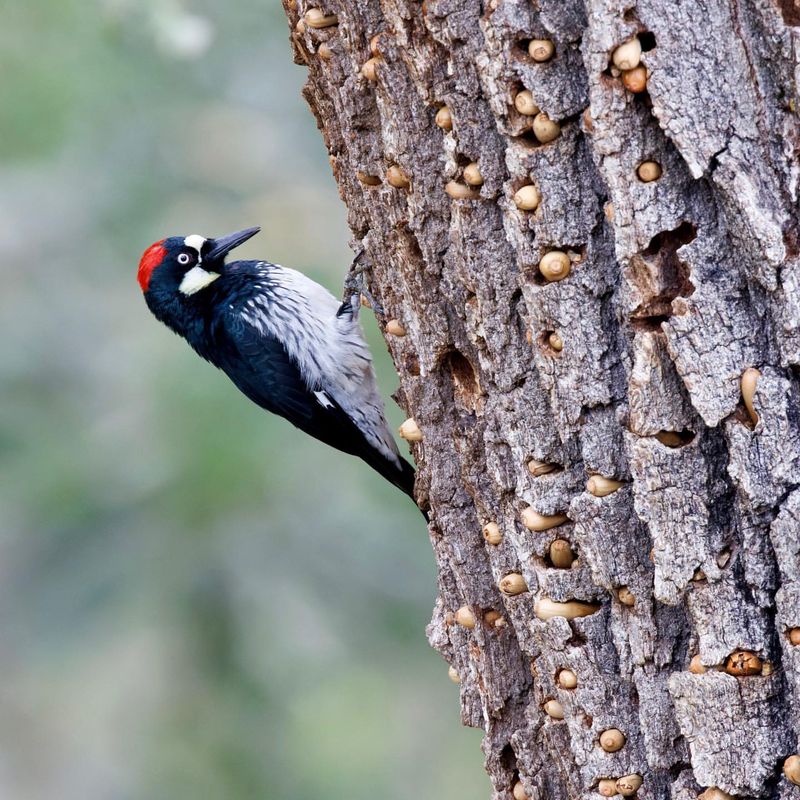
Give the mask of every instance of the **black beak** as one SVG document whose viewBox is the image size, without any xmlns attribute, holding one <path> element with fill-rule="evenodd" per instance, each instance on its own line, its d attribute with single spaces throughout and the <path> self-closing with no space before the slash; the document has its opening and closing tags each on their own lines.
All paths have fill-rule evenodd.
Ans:
<svg viewBox="0 0 800 800">
<path fill-rule="evenodd" d="M 211 240 L 207 243 L 212 247 L 204 256 L 204 260 L 224 260 L 225 256 L 232 250 L 254 236 L 260 231 L 260 227 L 253 227 Z"/>
</svg>

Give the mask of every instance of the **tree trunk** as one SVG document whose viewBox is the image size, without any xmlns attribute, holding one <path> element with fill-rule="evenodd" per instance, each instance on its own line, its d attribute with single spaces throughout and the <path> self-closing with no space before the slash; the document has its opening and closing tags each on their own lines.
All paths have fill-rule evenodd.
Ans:
<svg viewBox="0 0 800 800">
<path fill-rule="evenodd" d="M 742 797 L 800 797 L 782 767 L 797 749 L 800 728 L 800 245 L 795 217 L 798 190 L 795 55 L 800 14 L 791 0 L 629 0 L 488 0 L 328 0 L 320 11 L 304 0 L 285 0 L 296 60 L 310 69 L 304 93 L 321 127 L 355 240 L 371 261 L 370 290 L 385 311 L 384 332 L 401 380 L 398 401 L 422 432 L 415 449 L 419 503 L 431 511 L 430 533 L 439 569 L 439 595 L 428 637 L 460 677 L 463 722 L 485 730 L 486 764 L 497 798 L 523 797 L 559 800 L 625 793 L 645 798 L 693 798 L 707 786 Z M 638 34 L 642 71 L 634 44 L 614 50 Z"/>
</svg>

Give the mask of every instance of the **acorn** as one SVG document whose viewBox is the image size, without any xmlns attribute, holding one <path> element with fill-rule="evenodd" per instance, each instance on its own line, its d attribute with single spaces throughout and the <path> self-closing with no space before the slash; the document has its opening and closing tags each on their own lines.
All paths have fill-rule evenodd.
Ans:
<svg viewBox="0 0 800 800">
<path fill-rule="evenodd" d="M 386 33 L 382 31 L 372 36 L 369 43 L 370 53 L 375 57 L 379 57 L 381 53 L 379 48 L 381 35 L 382 37 Z"/>
<path fill-rule="evenodd" d="M 489 610 L 483 616 L 483 620 L 489 627 L 500 628 L 505 627 L 506 622 L 501 613 L 495 610 Z"/>
<path fill-rule="evenodd" d="M 472 188 L 464 184 L 450 180 L 445 187 L 445 191 L 451 198 L 461 200 L 479 199 L 479 192 Z"/>
<path fill-rule="evenodd" d="M 563 720 L 565 716 L 563 706 L 557 700 L 551 699 L 544 703 L 543 708 L 546 714 L 553 719 L 558 720 Z"/>
<path fill-rule="evenodd" d="M 616 48 L 612 55 L 612 63 L 620 70 L 625 71 L 632 70 L 639 66 L 642 51 L 640 42 L 638 37 L 634 37 Z"/>
<path fill-rule="evenodd" d="M 509 573 L 500 580 L 499 585 L 500 591 L 507 595 L 514 596 L 528 591 L 528 586 L 523 576 L 518 573 Z"/>
<path fill-rule="evenodd" d="M 535 531 L 544 531 L 560 525 L 567 521 L 568 517 L 564 514 L 546 515 L 542 515 L 529 506 L 521 512 L 521 519 L 523 524 L 528 530 Z"/>
<path fill-rule="evenodd" d="M 553 567 L 561 569 L 569 569 L 576 558 L 569 541 L 560 538 L 555 540 L 550 544 L 549 553 L 550 561 Z"/>
<path fill-rule="evenodd" d="M 418 442 L 422 440 L 423 436 L 416 422 L 413 418 L 409 418 L 402 423 L 398 430 L 400 437 L 410 442 Z"/>
<path fill-rule="evenodd" d="M 623 72 L 622 77 L 622 83 L 627 90 L 634 94 L 643 92 L 647 87 L 647 70 L 642 64 L 633 69 Z"/>
<path fill-rule="evenodd" d="M 745 370 L 741 378 L 741 392 L 744 403 L 748 413 L 754 425 L 758 423 L 759 419 L 759 415 L 755 410 L 753 403 L 754 396 L 759 378 L 761 374 L 759 370 L 751 367 Z"/>
<path fill-rule="evenodd" d="M 556 332 L 553 332 L 548 335 L 547 342 L 550 348 L 557 352 L 561 352 L 563 349 L 563 341 L 560 335 Z"/>
<path fill-rule="evenodd" d="M 571 264 L 568 256 L 564 251 L 554 250 L 543 255 L 538 265 L 539 271 L 548 282 L 554 282 L 562 280 L 569 276 L 571 269 Z"/>
<path fill-rule="evenodd" d="M 783 767 L 783 771 L 784 775 L 789 782 L 797 786 L 800 786 L 800 755 L 796 754 L 788 757 L 785 761 Z"/>
<path fill-rule="evenodd" d="M 376 82 L 378 78 L 377 65 L 382 59 L 375 57 L 371 57 L 361 66 L 361 75 L 370 82 Z"/>
<path fill-rule="evenodd" d="M 556 51 L 552 41 L 543 39 L 534 39 L 529 42 L 528 49 L 528 53 L 535 62 L 545 62 L 551 59 Z"/>
<path fill-rule="evenodd" d="M 442 106 L 437 112 L 435 116 L 435 124 L 442 129 L 446 131 L 452 130 L 453 125 L 451 112 L 447 106 Z"/>
<path fill-rule="evenodd" d="M 545 621 L 555 617 L 563 617 L 569 620 L 582 617 L 588 616 L 598 611 L 601 606 L 597 604 L 574 600 L 566 602 L 557 602 L 547 598 L 539 598 L 535 604 L 534 612 L 539 619 Z"/>
<path fill-rule="evenodd" d="M 395 188 L 408 188 L 410 184 L 409 180 L 405 173 L 399 165 L 394 164 L 388 167 L 386 176 L 387 183 Z"/>
<path fill-rule="evenodd" d="M 322 60 L 327 61 L 333 56 L 333 52 L 327 42 L 322 42 L 319 46 L 317 50 L 317 54 Z"/>
<path fill-rule="evenodd" d="M 477 162 L 473 162 L 464 167 L 463 174 L 465 182 L 471 186 L 480 186 L 485 182 L 480 172 Z"/>
<path fill-rule="evenodd" d="M 615 728 L 611 728 L 604 731 L 600 734 L 599 743 L 602 749 L 606 752 L 611 753 L 619 751 L 625 745 L 626 739 L 625 735 L 619 730 Z"/>
<path fill-rule="evenodd" d="M 527 794 L 521 781 L 517 781 L 513 786 L 512 793 L 514 800 L 529 800 L 529 796 Z"/>
<path fill-rule="evenodd" d="M 369 186 L 375 186 L 380 185 L 381 181 L 379 176 L 369 174 L 361 171 L 357 171 L 356 175 L 359 181 L 363 184 Z"/>
<path fill-rule="evenodd" d="M 333 26 L 338 24 L 338 18 L 335 14 L 327 15 L 319 8 L 314 8 L 307 10 L 304 16 L 304 20 L 307 25 L 315 29 L 320 29 Z"/>
<path fill-rule="evenodd" d="M 451 665 L 448 669 L 448 675 L 451 681 L 457 684 L 460 684 L 461 680 L 459 675 L 455 668 Z"/>
<path fill-rule="evenodd" d="M 625 585 L 618 590 L 617 595 L 618 600 L 621 604 L 626 606 L 631 607 L 635 605 L 635 597 L 631 591 Z"/>
<path fill-rule="evenodd" d="M 699 654 L 694 656 L 691 660 L 688 668 L 690 673 L 697 674 L 703 674 L 707 672 L 706 667 L 702 663 L 700 655 Z"/>
<path fill-rule="evenodd" d="M 572 669 L 565 668 L 558 671 L 556 678 L 556 681 L 561 688 L 569 690 L 576 688 L 577 684 L 577 678 L 576 674 Z"/>
<path fill-rule="evenodd" d="M 640 181 L 647 183 L 658 180 L 662 174 L 661 165 L 654 161 L 644 161 L 637 167 L 637 175 Z"/>
<path fill-rule="evenodd" d="M 532 460 L 527 463 L 529 473 L 535 477 L 538 477 L 551 473 L 557 469 L 557 465 L 537 460 Z"/>
<path fill-rule="evenodd" d="M 725 671 L 729 674 L 739 677 L 750 676 L 760 674 L 762 667 L 761 659 L 756 655 L 749 651 L 740 650 L 734 652 L 728 656 L 725 666 Z"/>
<path fill-rule="evenodd" d="M 594 121 L 591 112 L 591 107 L 587 106 L 583 111 L 582 116 L 583 126 L 586 133 L 590 135 L 594 132 Z"/>
<path fill-rule="evenodd" d="M 637 774 L 631 774 L 618 779 L 616 783 L 616 787 L 619 793 L 625 797 L 631 797 L 635 795 L 641 786 L 643 781 L 641 776 Z"/>
<path fill-rule="evenodd" d="M 598 793 L 603 797 L 609 798 L 615 796 L 619 793 L 616 787 L 616 779 L 600 779 L 597 786 Z"/>
<path fill-rule="evenodd" d="M 551 120 L 546 113 L 541 112 L 534 117 L 532 126 L 534 134 L 540 143 L 545 144 L 557 139 L 560 134 L 561 129 L 559 123 Z"/>
<path fill-rule="evenodd" d="M 790 643 L 794 646 L 800 646 L 800 627 L 795 627 L 788 630 L 787 635 Z"/>
<path fill-rule="evenodd" d="M 537 115 L 541 110 L 536 103 L 530 90 L 525 89 L 519 92 L 514 99 L 514 104 L 517 111 L 522 114 L 532 116 Z"/>
<path fill-rule="evenodd" d="M 297 22 L 294 29 L 296 34 L 303 35 L 306 31 L 306 25 L 304 19 L 300 18 Z"/>
<path fill-rule="evenodd" d="M 732 796 L 716 786 L 708 788 L 698 796 L 698 800 L 735 800 Z"/>
<path fill-rule="evenodd" d="M 655 437 L 659 442 L 668 447 L 675 448 L 680 447 L 684 442 L 680 435 L 676 432 L 672 431 L 662 430 L 655 434 Z"/>
<path fill-rule="evenodd" d="M 497 545 L 501 543 L 504 536 L 496 522 L 490 522 L 483 526 L 483 535 L 486 542 L 493 545 Z"/>
<path fill-rule="evenodd" d="M 586 490 L 595 497 L 604 497 L 615 492 L 625 484 L 625 483 L 596 474 L 589 477 L 586 486 Z"/>
<path fill-rule="evenodd" d="M 513 200 L 518 209 L 528 211 L 532 211 L 539 207 L 541 200 L 541 194 L 538 188 L 531 183 L 520 188 L 514 195 Z"/>
<path fill-rule="evenodd" d="M 471 609 L 465 605 L 457 609 L 454 616 L 455 622 L 465 628 L 472 629 L 475 627 L 476 621 L 475 617 Z"/>
<path fill-rule="evenodd" d="M 392 319 L 387 322 L 385 328 L 386 333 L 398 337 L 403 337 L 406 335 L 406 331 L 403 325 L 397 319 Z"/>
</svg>

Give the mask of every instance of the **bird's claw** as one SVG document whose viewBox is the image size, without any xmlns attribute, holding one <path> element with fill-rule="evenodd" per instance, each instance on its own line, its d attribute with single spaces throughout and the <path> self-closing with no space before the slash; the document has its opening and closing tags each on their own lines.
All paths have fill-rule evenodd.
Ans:
<svg viewBox="0 0 800 800">
<path fill-rule="evenodd" d="M 364 297 L 375 314 L 384 317 L 383 307 L 377 302 L 367 286 L 368 278 L 372 266 L 363 244 L 359 244 L 359 248 L 353 260 L 344 283 L 343 305 L 355 294 L 353 311 L 356 313 L 360 297 Z"/>
</svg>

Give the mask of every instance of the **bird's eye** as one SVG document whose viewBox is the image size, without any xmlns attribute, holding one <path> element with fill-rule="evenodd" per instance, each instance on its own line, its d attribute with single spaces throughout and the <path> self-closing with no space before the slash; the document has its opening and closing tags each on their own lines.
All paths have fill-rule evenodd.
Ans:
<svg viewBox="0 0 800 800">
<path fill-rule="evenodd" d="M 191 259 L 190 255 L 186 253 L 180 253 L 177 258 L 178 263 L 182 265 L 186 265 L 190 263 Z"/>
</svg>

